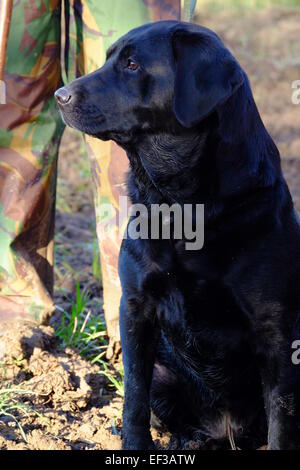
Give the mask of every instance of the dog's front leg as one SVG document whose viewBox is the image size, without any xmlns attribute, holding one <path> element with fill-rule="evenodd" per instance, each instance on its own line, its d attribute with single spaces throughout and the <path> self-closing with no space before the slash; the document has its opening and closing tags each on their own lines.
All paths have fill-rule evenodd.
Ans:
<svg viewBox="0 0 300 470">
<path fill-rule="evenodd" d="M 157 330 L 155 324 L 154 315 L 149 317 L 139 310 L 142 307 L 132 299 L 128 300 L 123 296 L 121 301 L 120 310 L 120 327 L 125 377 L 125 392 L 123 414 L 122 447 L 129 450 L 138 450 L 153 449 L 154 447 L 150 432 L 150 408 L 149 395 L 152 378 L 157 340 Z"/>
<path fill-rule="evenodd" d="M 268 449 L 273 450 L 296 449 L 300 449 L 300 366 L 297 366 L 292 363 L 290 351 L 288 347 L 282 347 L 270 354 L 266 355 L 262 361 L 262 379 L 265 401 L 265 405 L 268 421 Z"/>
</svg>

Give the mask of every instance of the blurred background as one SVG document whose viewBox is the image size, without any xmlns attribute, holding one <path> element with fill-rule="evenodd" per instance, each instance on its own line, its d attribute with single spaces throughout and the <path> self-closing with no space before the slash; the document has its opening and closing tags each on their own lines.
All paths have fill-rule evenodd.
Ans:
<svg viewBox="0 0 300 470">
<path fill-rule="evenodd" d="M 300 105 L 292 104 L 292 82 L 300 78 L 300 0 L 228 0 L 224 2 L 220 0 L 198 0 L 194 21 L 216 31 L 236 57 L 249 76 L 254 96 L 263 120 L 268 130 L 274 139 L 281 153 L 283 169 L 293 194 L 296 205 L 300 211 Z M 56 290 L 56 304 L 67 309 L 70 299 L 76 291 L 77 282 L 92 294 L 91 308 L 101 303 L 101 270 L 96 239 L 90 170 L 82 135 L 78 132 L 67 128 L 60 148 L 57 201 L 55 258 Z"/>
</svg>

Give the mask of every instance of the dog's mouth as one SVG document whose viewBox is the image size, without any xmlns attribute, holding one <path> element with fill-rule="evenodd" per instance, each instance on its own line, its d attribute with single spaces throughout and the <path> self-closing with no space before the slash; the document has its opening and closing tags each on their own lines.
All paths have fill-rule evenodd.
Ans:
<svg viewBox="0 0 300 470">
<path fill-rule="evenodd" d="M 105 123 L 105 119 L 103 115 L 99 113 L 95 114 L 92 114 L 87 117 L 85 117 L 84 113 L 76 106 L 62 106 L 59 102 L 58 105 L 59 109 L 63 122 L 70 127 L 78 130 L 87 134 L 94 136 L 98 136 L 105 132 L 103 129 Z"/>
<path fill-rule="evenodd" d="M 68 115 L 62 108 L 58 102 L 58 105 L 61 117 L 64 124 L 69 126 L 70 127 L 74 128 L 76 127 L 72 124 L 72 120 L 68 117 Z"/>
</svg>

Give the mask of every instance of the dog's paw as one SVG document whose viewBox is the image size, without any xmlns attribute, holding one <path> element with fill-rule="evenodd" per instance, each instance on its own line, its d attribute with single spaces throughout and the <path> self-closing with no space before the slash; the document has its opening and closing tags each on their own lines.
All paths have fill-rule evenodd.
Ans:
<svg viewBox="0 0 300 470">
<path fill-rule="evenodd" d="M 126 434 L 126 436 L 123 436 L 122 441 L 122 450 L 155 450 L 155 446 L 149 431 L 149 435 L 134 435 L 131 433 Z"/>
</svg>

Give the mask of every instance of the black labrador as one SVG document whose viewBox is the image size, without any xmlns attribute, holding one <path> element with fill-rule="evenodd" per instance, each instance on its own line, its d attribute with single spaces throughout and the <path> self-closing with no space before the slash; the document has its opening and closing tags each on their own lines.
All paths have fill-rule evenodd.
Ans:
<svg viewBox="0 0 300 470">
<path fill-rule="evenodd" d="M 126 150 L 130 163 L 128 187 L 132 203 L 140 203 L 150 210 L 151 204 L 205 204 L 204 221 L 205 239 L 203 249 L 187 250 L 184 238 L 133 239 L 127 234 L 120 251 L 119 270 L 123 292 L 120 309 L 120 323 L 125 373 L 125 399 L 123 417 L 123 449 L 153 449 L 150 431 L 150 409 L 173 432 L 185 439 L 197 436 L 199 442 L 232 434 L 237 445 L 251 448 L 268 441 L 269 449 L 300 448 L 300 367 L 292 359 L 294 341 L 300 340 L 300 226 L 287 185 L 282 175 L 279 152 L 263 124 L 253 98 L 247 75 L 216 34 L 202 26 L 172 21 L 164 21 L 145 25 L 131 31 L 108 49 L 106 62 L 100 70 L 76 80 L 55 93 L 65 123 L 103 140 L 112 139 Z M 168 223 L 173 227 L 175 218 L 171 216 Z M 196 213 L 192 210 L 192 223 Z"/>
</svg>

